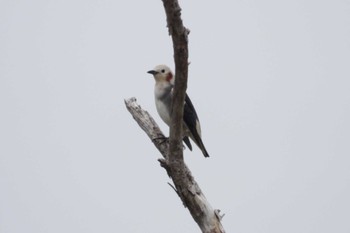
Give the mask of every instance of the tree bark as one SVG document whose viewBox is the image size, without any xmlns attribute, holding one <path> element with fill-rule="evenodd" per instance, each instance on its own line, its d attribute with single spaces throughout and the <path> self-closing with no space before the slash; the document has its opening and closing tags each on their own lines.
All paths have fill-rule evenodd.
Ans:
<svg viewBox="0 0 350 233">
<path fill-rule="evenodd" d="M 181 17 L 181 9 L 177 0 L 162 0 L 165 9 L 167 20 L 167 26 L 173 42 L 174 57 L 175 65 L 175 84 L 173 92 L 172 105 L 172 122 L 170 128 L 170 133 L 169 140 L 170 144 L 169 163 L 179 164 L 176 166 L 170 166 L 176 170 L 172 171 L 180 174 L 181 170 L 176 168 L 181 167 L 183 162 L 182 137 L 183 111 L 187 86 L 188 68 L 188 38 L 189 30 L 184 27 Z"/>
</svg>

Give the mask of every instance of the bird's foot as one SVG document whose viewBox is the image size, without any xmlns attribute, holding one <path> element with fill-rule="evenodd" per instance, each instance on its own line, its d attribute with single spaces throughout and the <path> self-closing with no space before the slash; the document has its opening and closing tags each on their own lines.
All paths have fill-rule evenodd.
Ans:
<svg viewBox="0 0 350 233">
<path fill-rule="evenodd" d="M 152 142 L 160 141 L 160 144 L 166 143 L 169 144 L 169 137 L 161 136 L 159 137 L 154 138 L 153 137 Z M 183 145 L 183 150 L 187 149 L 186 148 L 185 145 Z"/>
<path fill-rule="evenodd" d="M 153 138 L 152 140 L 153 142 L 160 141 L 160 144 L 167 143 L 169 143 L 169 137 L 161 136 L 159 137 Z"/>
</svg>

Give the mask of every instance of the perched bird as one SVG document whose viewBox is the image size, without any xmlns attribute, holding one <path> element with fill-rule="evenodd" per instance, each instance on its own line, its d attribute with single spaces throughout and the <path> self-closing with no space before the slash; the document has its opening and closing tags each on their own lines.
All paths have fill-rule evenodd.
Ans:
<svg viewBox="0 0 350 233">
<path fill-rule="evenodd" d="M 158 113 L 163 121 L 170 127 L 171 121 L 172 102 L 174 81 L 175 77 L 171 71 L 170 68 L 165 65 L 157 65 L 153 70 L 147 71 L 154 76 L 155 82 L 155 89 L 154 89 L 156 108 Z M 195 144 L 200 148 L 202 152 L 205 157 L 209 157 L 201 138 L 201 129 L 199 120 L 197 114 L 191 101 L 186 93 L 185 99 L 183 119 L 183 131 L 184 135 L 183 140 L 189 149 L 192 150 L 192 147 L 188 137 L 190 137 Z"/>
</svg>

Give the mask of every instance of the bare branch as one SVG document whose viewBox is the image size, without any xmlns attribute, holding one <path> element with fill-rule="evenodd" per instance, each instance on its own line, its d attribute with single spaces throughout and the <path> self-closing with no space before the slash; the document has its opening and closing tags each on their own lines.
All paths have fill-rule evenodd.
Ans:
<svg viewBox="0 0 350 233">
<path fill-rule="evenodd" d="M 169 162 L 179 164 L 180 167 L 183 162 L 182 143 L 182 130 L 183 112 L 183 108 L 187 86 L 188 66 L 188 38 L 187 38 L 189 31 L 184 26 L 181 17 L 181 9 L 177 0 L 163 0 L 163 4 L 165 9 L 167 20 L 167 26 L 173 42 L 175 69 L 175 85 L 173 93 L 172 106 L 172 123 L 170 127 L 170 153 Z M 175 172 L 182 172 L 179 170 Z"/>
<path fill-rule="evenodd" d="M 168 165 L 169 167 L 168 172 L 172 178 L 176 188 L 183 202 L 188 208 L 192 216 L 203 232 L 224 232 L 219 219 L 207 201 L 194 180 L 184 162 L 182 148 L 182 140 L 183 108 L 187 86 L 188 70 L 188 38 L 189 30 L 184 27 L 181 17 L 181 9 L 177 0 L 162 0 L 165 9 L 167 20 L 167 26 L 173 42 L 175 69 L 175 83 L 172 102 L 172 123 L 170 127 L 170 143 Z M 199 198 L 201 200 L 206 200 L 203 202 L 198 202 Z"/>
<path fill-rule="evenodd" d="M 126 107 L 136 121 L 152 141 L 159 151 L 160 151 L 164 158 L 159 160 L 161 166 L 165 168 L 174 183 L 174 188 L 185 206 L 189 209 L 190 213 L 201 229 L 203 233 L 225 233 L 220 221 L 221 220 L 218 211 L 213 209 L 202 192 L 199 186 L 194 179 L 194 178 L 184 162 L 180 168 L 175 169 L 173 168 L 174 164 L 170 163 L 168 159 L 169 144 L 154 139 L 164 136 L 156 123 L 149 113 L 141 108 L 137 103 L 135 98 L 131 98 L 125 101 Z M 178 169 L 182 171 L 178 172 Z"/>
<path fill-rule="evenodd" d="M 165 159 L 169 157 L 168 154 L 168 148 L 167 141 L 165 144 L 163 140 L 158 140 L 161 138 L 165 138 L 164 134 L 161 131 L 158 125 L 157 124 L 148 112 L 143 110 L 140 105 L 137 104 L 136 99 L 134 97 L 124 101 L 128 110 L 139 125 L 147 134 L 156 147 L 161 153 Z"/>
</svg>

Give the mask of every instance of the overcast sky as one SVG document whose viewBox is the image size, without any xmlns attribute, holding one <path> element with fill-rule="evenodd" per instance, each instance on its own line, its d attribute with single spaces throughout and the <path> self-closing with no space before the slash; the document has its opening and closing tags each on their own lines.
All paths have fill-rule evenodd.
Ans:
<svg viewBox="0 0 350 233">
<path fill-rule="evenodd" d="M 153 94 L 154 80 L 146 71 L 161 63 L 174 67 L 171 39 L 168 34 L 162 1 L 74 0 L 53 1 L 49 0 L 0 0 L 0 233 L 93 233 L 97 232 L 152 233 L 201 232 L 167 182 L 171 182 L 156 160 L 161 156 L 124 107 L 124 98 L 136 97 L 140 105 L 152 114 L 167 135 L 169 131 L 156 113 Z M 191 30 L 189 37 L 190 61 L 188 91 L 201 120 L 203 139 L 211 158 L 205 159 L 197 147 L 191 152 L 185 149 L 185 160 L 212 206 L 226 214 L 222 222 L 226 232 L 255 233 L 350 233 L 350 2 L 345 0 L 239 1 L 181 1 L 184 24 Z"/>
</svg>

